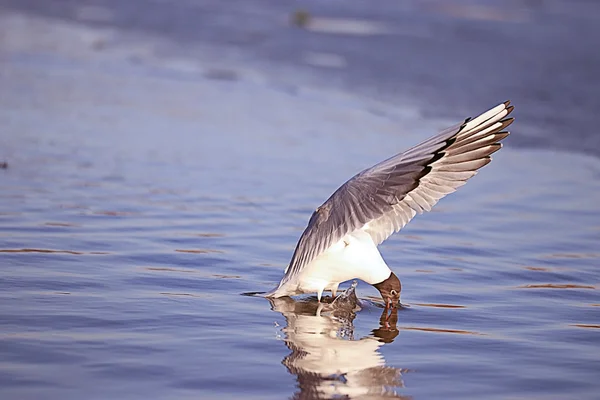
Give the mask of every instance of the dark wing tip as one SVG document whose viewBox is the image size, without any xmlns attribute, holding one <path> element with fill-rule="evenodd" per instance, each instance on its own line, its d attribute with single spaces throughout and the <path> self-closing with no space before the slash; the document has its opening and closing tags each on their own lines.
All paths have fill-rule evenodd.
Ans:
<svg viewBox="0 0 600 400">
<path fill-rule="evenodd" d="M 502 143 L 495 143 L 491 145 L 490 146 L 490 150 L 488 154 L 488 158 L 490 156 L 502 148 Z"/>
<path fill-rule="evenodd" d="M 470 117 L 467 117 L 469 118 L 466 118 L 460 126 L 461 127 L 457 130 L 459 131 L 463 129 L 467 123 L 471 121 L 474 118 Z"/>
<path fill-rule="evenodd" d="M 498 130 L 502 130 L 506 128 L 511 125 L 514 121 L 516 119 L 512 118 L 507 118 L 501 121 L 502 125 Z"/>
<path fill-rule="evenodd" d="M 506 131 L 502 131 L 495 134 L 495 138 L 496 142 L 499 142 L 507 137 L 510 133 Z"/>
</svg>

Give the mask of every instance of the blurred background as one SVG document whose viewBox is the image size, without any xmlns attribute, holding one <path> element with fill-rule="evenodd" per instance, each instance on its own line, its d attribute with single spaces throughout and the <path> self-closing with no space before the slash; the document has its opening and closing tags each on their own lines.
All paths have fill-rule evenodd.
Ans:
<svg viewBox="0 0 600 400">
<path fill-rule="evenodd" d="M 251 0 L 230 1 L 162 0 L 138 0 L 134 1 L 88 0 L 2 0 L 2 56 L 59 57 L 99 63 L 134 64 L 157 68 L 190 78 L 202 76 L 219 80 L 248 80 L 250 74 L 296 88 L 304 86 L 323 86 L 386 101 L 407 102 L 428 116 L 456 117 L 471 114 L 507 98 L 518 104 L 521 124 L 527 124 L 527 134 L 511 140 L 514 145 L 539 146 L 596 153 L 600 147 L 600 139 L 589 130 L 597 124 L 600 54 L 595 50 L 600 43 L 596 1 L 527 0 L 489 1 L 407 1 L 385 0 L 376 2 L 356 0 L 283 1 Z"/>
<path fill-rule="evenodd" d="M 0 364 L 1 399 L 54 398 L 388 398 L 597 398 L 600 336 L 600 159 L 600 3 L 595 1 L 523 0 L 303 0 L 0 0 Z M 286 299 L 276 303 L 239 293 L 269 290 L 279 280 L 312 211 L 352 174 L 413 145 L 440 130 L 507 100 L 513 101 L 515 121 L 503 149 L 478 177 L 384 243 L 381 253 L 403 282 L 403 309 L 390 325 L 381 321 L 377 293 L 361 282 L 362 310 L 347 318 L 315 314 L 315 301 Z"/>
</svg>

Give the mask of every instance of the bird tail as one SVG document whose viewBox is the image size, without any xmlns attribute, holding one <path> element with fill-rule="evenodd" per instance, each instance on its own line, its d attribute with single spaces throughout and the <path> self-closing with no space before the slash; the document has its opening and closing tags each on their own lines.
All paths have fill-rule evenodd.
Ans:
<svg viewBox="0 0 600 400">
<path fill-rule="evenodd" d="M 272 298 L 276 298 L 284 296 L 284 295 L 279 294 L 279 292 L 280 286 L 276 287 L 270 291 L 267 292 L 262 295 L 263 297 Z"/>
<path fill-rule="evenodd" d="M 270 291 L 265 293 L 263 296 L 269 298 L 278 298 L 291 295 L 292 294 L 289 289 L 287 283 L 287 282 L 282 281 L 278 286 Z"/>
</svg>

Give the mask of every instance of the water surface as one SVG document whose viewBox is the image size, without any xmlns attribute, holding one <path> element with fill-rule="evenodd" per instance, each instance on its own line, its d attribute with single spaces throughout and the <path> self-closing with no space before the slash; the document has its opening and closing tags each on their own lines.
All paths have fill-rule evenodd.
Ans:
<svg viewBox="0 0 600 400">
<path fill-rule="evenodd" d="M 26 43 L 12 41 L 0 72 L 0 156 L 9 166 L 0 171 L 0 389 L 3 398 L 246 398 L 250 399 L 375 398 L 596 398 L 599 391 L 600 289 L 600 160 L 583 154 L 508 146 L 466 186 L 444 200 L 430 213 L 419 217 L 381 246 L 381 253 L 403 282 L 402 302 L 408 305 L 384 322 L 376 290 L 361 282 L 357 288 L 363 307 L 354 314 L 318 313 L 313 297 L 272 301 L 240 293 L 267 290 L 276 284 L 312 211 L 352 174 L 431 135 L 456 119 L 423 118 L 423 108 L 386 104 L 334 89 L 284 85 L 257 71 L 234 65 L 234 76 L 208 66 L 189 71 L 168 57 L 149 66 L 122 61 L 121 54 L 70 53 L 66 50 L 40 51 Z M 532 135 L 516 121 L 511 138 Z"/>
</svg>

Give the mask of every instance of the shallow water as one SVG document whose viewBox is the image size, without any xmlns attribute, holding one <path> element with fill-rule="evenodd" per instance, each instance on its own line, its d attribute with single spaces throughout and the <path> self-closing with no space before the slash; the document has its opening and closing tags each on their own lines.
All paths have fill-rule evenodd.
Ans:
<svg viewBox="0 0 600 400">
<path fill-rule="evenodd" d="M 8 168 L 0 171 L 0 389 L 3 398 L 295 398 L 499 398 L 597 398 L 600 361 L 600 212 L 600 160 L 579 154 L 507 147 L 465 187 L 440 202 L 433 212 L 418 217 L 380 247 L 384 257 L 403 282 L 402 302 L 408 305 L 384 322 L 376 290 L 361 282 L 357 288 L 363 307 L 354 314 L 318 313 L 314 298 L 270 300 L 239 294 L 267 290 L 276 284 L 313 209 L 353 173 L 413 144 L 454 122 L 422 118 L 422 109 L 400 108 L 325 89 L 292 90 L 246 71 L 240 79 L 191 74 L 160 64 L 151 67 L 127 64 L 109 57 L 101 60 L 12 49 L 0 73 L 0 161 L 7 160 Z M 530 134 L 516 122 L 512 136 Z"/>
</svg>

